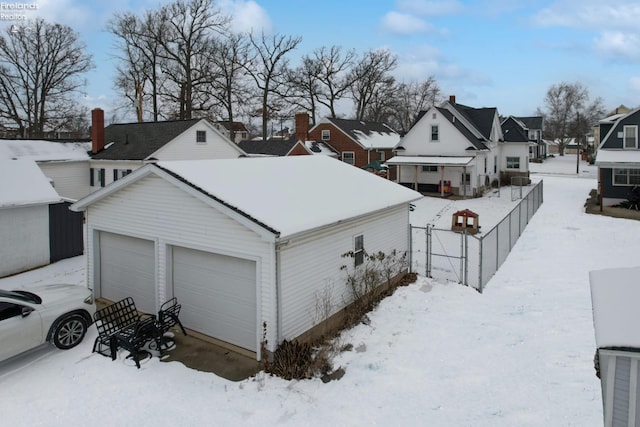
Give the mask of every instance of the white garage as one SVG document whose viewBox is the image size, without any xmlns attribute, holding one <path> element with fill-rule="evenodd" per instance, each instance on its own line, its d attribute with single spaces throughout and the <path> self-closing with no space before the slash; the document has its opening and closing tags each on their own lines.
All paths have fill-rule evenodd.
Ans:
<svg viewBox="0 0 640 427">
<path fill-rule="evenodd" d="M 154 245 L 153 241 L 107 232 L 99 232 L 99 280 L 96 292 L 97 296 L 113 301 L 118 301 L 127 297 L 132 297 L 136 303 L 136 307 L 142 312 L 151 313 L 156 313 L 155 288 L 155 268 Z"/>
<path fill-rule="evenodd" d="M 255 261 L 176 246 L 172 250 L 173 261 L 172 268 L 173 293 L 183 306 L 182 324 L 186 327 L 249 350 L 256 351 L 256 265 Z"/>
<path fill-rule="evenodd" d="M 217 339 L 232 349 L 252 352 L 259 361 L 265 338 L 267 351 L 275 351 L 279 343 L 299 337 L 342 309 L 349 301 L 343 265 L 350 262 L 341 255 L 358 250 L 405 253 L 409 247 L 409 203 L 421 197 L 419 193 L 342 162 L 323 156 L 296 156 L 277 158 L 249 158 L 222 160 L 168 161 L 147 165 L 72 205 L 72 210 L 85 211 L 87 241 L 88 285 L 110 299 L 132 296 L 137 306 L 146 311 L 156 311 L 163 302 L 175 296 L 182 305 L 181 322 L 189 329 Z M 318 295 L 330 285 L 332 289 L 331 310 L 322 318 L 317 314 Z"/>
</svg>

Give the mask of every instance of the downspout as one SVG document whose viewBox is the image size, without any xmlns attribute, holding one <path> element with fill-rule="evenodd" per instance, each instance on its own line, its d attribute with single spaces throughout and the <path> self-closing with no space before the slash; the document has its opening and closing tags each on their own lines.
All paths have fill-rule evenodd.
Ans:
<svg viewBox="0 0 640 427">
<path fill-rule="evenodd" d="M 440 184 L 441 192 L 441 197 L 444 197 L 444 174 L 445 166 L 443 165 L 440 166 L 441 172 L 441 177 L 440 181 L 441 185 Z"/>
<path fill-rule="evenodd" d="M 281 248 L 282 244 L 277 240 L 275 243 L 275 287 L 276 311 L 277 309 L 276 318 L 276 341 L 274 349 L 278 346 L 281 341 L 282 333 L 282 317 L 281 276 L 280 272 L 281 268 Z"/>
<path fill-rule="evenodd" d="M 414 190 L 417 191 L 418 191 L 418 164 L 414 165 Z"/>
<path fill-rule="evenodd" d="M 599 206 L 599 210 L 602 214 L 603 210 L 603 195 L 602 174 L 602 169 L 600 166 L 598 169 L 598 192 Z"/>
<path fill-rule="evenodd" d="M 462 185 L 463 183 L 463 199 L 466 199 L 467 194 L 466 193 L 466 188 L 467 184 L 466 177 L 466 166 L 463 166 Z"/>
</svg>

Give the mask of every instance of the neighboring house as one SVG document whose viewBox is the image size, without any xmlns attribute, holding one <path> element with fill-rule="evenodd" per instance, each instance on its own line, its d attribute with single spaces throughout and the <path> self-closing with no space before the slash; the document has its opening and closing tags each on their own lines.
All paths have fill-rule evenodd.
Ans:
<svg viewBox="0 0 640 427">
<path fill-rule="evenodd" d="M 385 161 L 392 157 L 392 151 L 400 139 L 400 135 L 384 123 L 332 118 L 325 118 L 310 129 L 307 113 L 296 114 L 296 139 L 303 141 L 320 141 L 329 146 L 338 153 L 340 160 L 360 168 L 376 160 Z"/>
<path fill-rule="evenodd" d="M 231 122 L 227 121 L 218 121 L 213 123 L 213 126 L 225 136 L 232 141 L 237 143 L 241 141 L 249 139 L 249 132 L 245 125 L 241 122 L 237 122 L 235 121 Z M 232 130 L 234 135 L 231 139 L 231 134 Z"/>
<path fill-rule="evenodd" d="M 21 140 L 19 140 L 0 140 L 0 160 L 20 159 L 25 160 L 34 160 L 53 185 L 60 196 L 70 200 L 78 200 L 89 193 L 89 183 L 87 179 L 89 172 L 89 152 L 91 148 L 91 143 L 82 141 Z"/>
<path fill-rule="evenodd" d="M 596 148 L 600 145 L 601 137 L 605 135 L 601 133 L 601 124 L 612 124 L 619 118 L 632 110 L 622 104 L 620 106 L 614 109 L 607 113 L 606 117 L 593 126 L 592 131 L 594 139 L 594 148 L 598 149 Z"/>
<path fill-rule="evenodd" d="M 608 427 L 621 426 L 636 426 L 640 425 L 640 371 L 640 333 L 637 326 L 640 321 L 640 311 L 637 304 L 640 299 L 640 287 L 638 283 L 640 267 L 598 270 L 589 272 L 596 346 L 596 355 L 594 359 L 596 371 L 601 380 L 602 391 L 604 426 Z"/>
<path fill-rule="evenodd" d="M 82 254 L 83 250 L 82 225 L 82 216 L 68 211 L 68 206 L 52 186 L 49 180 L 33 160 L 0 160 L 0 277 L 17 273 L 45 265 L 58 260 Z"/>
<path fill-rule="evenodd" d="M 511 116 L 509 117 L 522 123 L 529 141 L 533 143 L 529 147 L 529 159 L 542 160 L 546 158 L 548 154 L 547 149 L 547 145 L 543 138 L 543 131 L 544 121 L 542 116 L 515 117 Z"/>
<path fill-rule="evenodd" d="M 600 133 L 602 140 L 598 148 L 595 163 L 598 167 L 600 201 L 602 206 L 608 206 L 616 204 L 627 199 L 630 191 L 636 186 L 640 184 L 640 150 L 638 130 L 640 125 L 640 109 L 636 109 L 616 119 L 613 123 L 605 122 L 600 122 Z"/>
<path fill-rule="evenodd" d="M 241 141 L 238 143 L 239 147 L 251 157 L 266 156 L 281 156 L 310 155 L 317 154 L 326 155 L 337 158 L 338 154 L 332 149 L 322 142 L 310 141 L 297 141 L 293 138 L 288 140 L 269 140 L 265 141 L 259 140 L 251 140 Z"/>
<path fill-rule="evenodd" d="M 528 142 L 505 143 L 496 108 L 475 108 L 457 104 L 453 96 L 438 107 L 434 106 L 420 114 L 416 122 L 395 148 L 396 156 L 386 162 L 392 169 L 397 169 L 395 181 L 424 193 L 454 194 L 464 196 L 478 196 L 500 178 L 507 180 L 512 176 L 528 176 Z"/>
<path fill-rule="evenodd" d="M 104 117 L 101 109 L 92 110 L 92 153 L 88 178 L 91 191 L 95 191 L 123 177 L 147 163 L 166 160 L 217 159 L 246 156 L 245 152 L 221 133 L 206 119 L 197 119 L 178 121 L 152 122 L 142 122 L 123 124 L 112 124 L 104 129 Z"/>
<path fill-rule="evenodd" d="M 512 177 L 525 177 L 528 184 L 529 182 L 529 160 L 531 157 L 531 149 L 534 148 L 534 153 L 537 154 L 541 146 L 538 140 L 532 138 L 537 138 L 538 132 L 530 132 L 529 128 L 520 119 L 510 116 L 501 123 L 504 142 L 500 144 L 500 164 L 505 166 L 502 170 L 502 178 L 506 183 L 510 183 Z M 523 152 L 528 152 L 529 156 L 524 159 L 522 155 Z"/>
<path fill-rule="evenodd" d="M 88 284 L 98 296 L 114 301 L 131 295 L 141 311 L 154 313 L 165 300 L 175 296 L 182 306 L 181 321 L 186 327 L 261 358 L 261 342 L 272 353 L 281 341 L 301 337 L 329 316 L 338 313 L 348 302 L 349 294 L 343 267 L 363 260 L 364 251 L 405 253 L 409 248 L 409 203 L 419 198 L 420 194 L 364 171 L 325 156 L 293 156 L 218 160 L 170 161 L 147 165 L 106 188 L 74 204 L 71 209 L 85 211 L 88 246 Z M 319 297 L 331 312 L 318 313 Z M 341 256 L 351 250 L 356 254 L 355 260 Z"/>
</svg>

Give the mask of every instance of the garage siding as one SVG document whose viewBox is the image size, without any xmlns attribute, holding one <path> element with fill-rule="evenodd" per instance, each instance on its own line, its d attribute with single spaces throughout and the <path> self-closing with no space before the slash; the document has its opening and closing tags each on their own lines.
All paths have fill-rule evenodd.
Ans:
<svg viewBox="0 0 640 427">
<path fill-rule="evenodd" d="M 156 275 L 158 286 L 156 290 L 159 304 L 172 296 L 171 278 L 167 277 L 171 246 L 183 246 L 205 251 L 259 260 L 260 270 L 258 274 L 258 303 L 257 318 L 275 326 L 275 266 L 273 243 L 262 240 L 257 234 L 239 223 L 170 183 L 154 175 L 150 175 L 130 185 L 87 208 L 88 240 L 88 247 L 95 247 L 96 230 L 125 234 L 140 238 L 157 239 L 157 255 Z M 94 286 L 97 273 L 90 270 L 88 278 L 90 287 Z M 89 251 L 88 262 L 89 267 L 95 264 L 93 259 L 94 251 Z M 270 343 L 276 342 L 276 335 L 268 335 Z"/>
<path fill-rule="evenodd" d="M 50 260 L 49 237 L 49 208 L 47 204 L 38 206 L 32 206 L 0 209 L 0 234 L 2 238 L 0 242 L 0 277 L 20 272 L 48 264 Z"/>
<path fill-rule="evenodd" d="M 409 223 L 408 206 L 403 206 L 381 213 L 375 214 L 337 226 L 296 241 L 292 240 L 281 251 L 281 285 L 282 329 L 283 339 L 293 339 L 323 320 L 321 315 L 316 308 L 316 302 L 325 290 L 329 288 L 333 307 L 331 315 L 343 308 L 344 302 L 349 296 L 345 284 L 345 272 L 340 270 L 341 265 L 352 265 L 354 259 L 340 257 L 345 253 L 353 250 L 353 240 L 356 235 L 363 234 L 365 250 L 370 253 L 381 251 L 388 253 L 394 249 L 402 252 L 408 250 L 408 229 Z"/>
</svg>

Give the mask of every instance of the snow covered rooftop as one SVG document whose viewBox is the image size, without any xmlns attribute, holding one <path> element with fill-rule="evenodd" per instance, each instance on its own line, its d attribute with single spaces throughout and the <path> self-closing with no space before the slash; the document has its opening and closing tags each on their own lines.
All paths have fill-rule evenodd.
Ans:
<svg viewBox="0 0 640 427">
<path fill-rule="evenodd" d="M 474 157 L 435 156 L 396 156 L 384 162 L 389 165 L 432 165 L 455 166 L 462 166 L 466 165 L 472 161 Z"/>
<path fill-rule="evenodd" d="M 633 347 L 640 348 L 640 330 L 637 326 L 640 322 L 640 283 L 638 279 L 640 275 L 640 267 L 621 268 L 598 270 L 589 272 L 594 323 L 597 347 Z"/>
<path fill-rule="evenodd" d="M 60 201 L 61 198 L 36 163 L 30 160 L 4 160 L 0 159 L 0 208 L 4 208 L 30 205 L 54 203 Z"/>
<path fill-rule="evenodd" d="M 36 161 L 54 161 L 85 160 L 89 159 L 88 151 L 91 150 L 91 142 L 61 142 L 42 140 L 0 140 L 0 160 L 23 159 L 28 159 Z"/>
<path fill-rule="evenodd" d="M 252 158 L 217 160 L 171 161 L 158 162 L 158 166 L 175 174 L 194 186 L 286 236 L 320 227 L 389 207 L 406 203 L 421 198 L 421 194 L 375 175 L 327 156 L 293 156 L 287 157 Z"/>
<path fill-rule="evenodd" d="M 392 132 L 382 132 L 372 131 L 368 133 L 358 130 L 353 130 L 353 133 L 356 137 L 359 143 L 366 148 L 371 149 L 393 149 L 399 142 L 400 138 L 399 134 Z"/>
<path fill-rule="evenodd" d="M 597 153 L 595 163 L 598 166 L 605 166 L 610 165 L 621 166 L 626 165 L 630 166 L 634 165 L 635 166 L 640 165 L 640 150 L 616 150 L 604 149 L 600 148 Z"/>
</svg>

